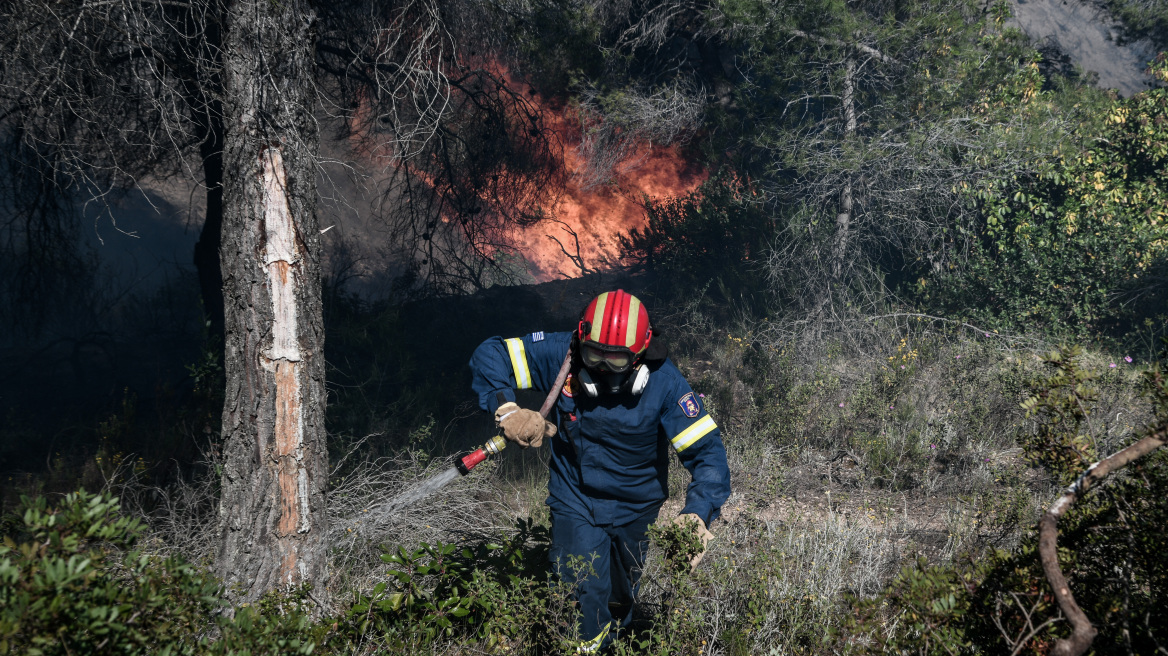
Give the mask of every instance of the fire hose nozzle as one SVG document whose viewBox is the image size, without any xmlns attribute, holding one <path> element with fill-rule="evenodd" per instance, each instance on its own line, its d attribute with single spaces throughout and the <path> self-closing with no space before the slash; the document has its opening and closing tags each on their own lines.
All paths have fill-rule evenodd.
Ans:
<svg viewBox="0 0 1168 656">
<path fill-rule="evenodd" d="M 480 448 L 460 458 L 456 462 L 456 467 L 460 474 L 464 476 L 468 474 L 476 466 L 491 456 L 498 454 L 506 445 L 505 439 L 500 435 L 496 435 Z"/>
<path fill-rule="evenodd" d="M 497 435 L 493 437 L 481 447 L 490 455 L 496 455 L 504 449 L 506 445 L 506 439 L 501 435 Z"/>
</svg>

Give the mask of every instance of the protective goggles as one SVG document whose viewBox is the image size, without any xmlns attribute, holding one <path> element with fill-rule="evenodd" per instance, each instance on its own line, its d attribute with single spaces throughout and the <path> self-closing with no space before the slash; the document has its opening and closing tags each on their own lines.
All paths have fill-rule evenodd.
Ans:
<svg viewBox="0 0 1168 656">
<path fill-rule="evenodd" d="M 627 348 L 616 346 L 608 346 L 596 343 L 586 342 L 580 344 L 580 354 L 583 364 L 588 368 L 600 371 L 607 371 L 613 373 L 625 373 L 634 365 L 637 355 Z"/>
</svg>

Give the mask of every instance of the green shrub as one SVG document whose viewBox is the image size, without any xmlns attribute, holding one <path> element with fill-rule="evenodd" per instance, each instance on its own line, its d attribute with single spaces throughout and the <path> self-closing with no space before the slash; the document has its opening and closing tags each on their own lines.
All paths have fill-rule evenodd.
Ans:
<svg viewBox="0 0 1168 656">
<path fill-rule="evenodd" d="M 670 522 L 659 522 L 649 527 L 648 535 L 655 561 L 648 564 L 646 569 L 662 573 L 656 582 L 662 587 L 659 598 L 661 603 L 650 606 L 645 626 L 614 643 L 614 652 L 619 655 L 646 654 L 676 654 L 695 655 L 703 652 L 706 642 L 701 638 L 709 624 L 708 609 L 699 601 L 700 581 L 693 576 L 691 561 L 703 548 L 694 526 Z"/>
<path fill-rule="evenodd" d="M 266 608 L 242 608 L 231 619 L 224 615 L 217 581 L 204 571 L 176 557 L 158 557 L 137 547 L 145 529 L 139 521 L 121 515 L 117 498 L 106 495 L 92 495 L 82 491 L 66 495 L 54 508 L 42 497 L 25 499 L 20 513 L 5 520 L 3 543 L 0 547 L 0 654 L 56 655 L 81 654 L 309 654 L 314 645 L 303 637 L 310 626 L 304 613 L 286 603 L 276 612 L 270 599 Z"/>
<path fill-rule="evenodd" d="M 1073 347 L 1051 352 L 1044 361 L 1056 370 L 1035 387 L 1035 394 L 1021 403 L 1028 414 L 1039 417 L 1037 430 L 1032 434 L 1022 434 L 1021 440 L 1028 458 L 1036 464 L 1046 466 L 1058 479 L 1062 485 L 1069 485 L 1076 476 L 1099 457 L 1093 437 L 1081 432 L 1099 393 L 1091 382 L 1097 377 L 1091 370 L 1080 366 L 1081 348 Z"/>
<path fill-rule="evenodd" d="M 139 522 L 118 515 L 118 502 L 114 498 L 80 492 L 67 495 L 58 508 L 50 509 L 44 498 L 26 499 L 20 518 L 0 547 L 0 653 L 57 654 L 76 653 L 196 653 L 196 637 L 203 629 L 208 615 L 217 607 L 215 582 L 175 559 L 156 559 L 131 549 L 143 530 Z"/>
<path fill-rule="evenodd" d="M 538 653 L 570 651 L 575 630 L 574 609 L 570 601 L 571 587 L 548 582 L 548 530 L 529 519 L 519 521 L 515 533 L 474 541 L 465 545 L 447 543 L 423 544 L 412 550 L 401 547 L 380 557 L 388 566 L 385 580 L 377 582 L 370 594 L 359 594 L 343 618 L 343 625 L 335 641 L 342 645 L 374 644 L 393 653 L 430 653 L 441 643 L 472 644 L 491 653 Z"/>
<path fill-rule="evenodd" d="M 1168 254 L 1168 89 L 1159 88 L 1089 111 L 1081 127 L 1082 140 L 1078 146 L 1062 145 L 1043 155 L 1036 154 L 1024 169 L 988 179 L 967 191 L 980 208 L 984 222 L 967 267 L 935 274 L 933 286 L 921 279 L 918 297 L 950 314 L 970 317 L 985 325 L 1082 337 L 1124 333 L 1163 309 L 1164 289 L 1160 274 Z M 1168 61 L 1162 57 L 1153 69 L 1161 79 L 1168 78 Z"/>
<path fill-rule="evenodd" d="M 1155 0 L 1105 0 L 1104 5 L 1114 17 L 1119 20 L 1124 40 L 1136 41 L 1143 38 L 1150 39 L 1155 46 L 1162 49 L 1168 47 L 1168 6 Z"/>
</svg>

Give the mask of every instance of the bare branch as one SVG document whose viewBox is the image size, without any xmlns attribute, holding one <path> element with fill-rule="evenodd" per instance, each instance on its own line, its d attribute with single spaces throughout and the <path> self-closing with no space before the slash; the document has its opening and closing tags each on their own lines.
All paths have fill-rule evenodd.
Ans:
<svg viewBox="0 0 1168 656">
<path fill-rule="evenodd" d="M 1056 500 L 1040 520 L 1039 551 L 1044 571 L 1060 608 L 1072 625 L 1074 633 L 1068 638 L 1057 640 L 1052 651 L 1056 656 L 1081 656 L 1089 649 L 1097 633 L 1096 629 L 1076 602 L 1059 563 L 1057 543 L 1058 532 L 1057 523 L 1076 501 L 1112 473 L 1149 454 L 1163 446 L 1168 438 L 1168 425 L 1151 432 L 1140 440 L 1124 449 L 1092 465 L 1070 486 Z"/>
<path fill-rule="evenodd" d="M 595 269 L 587 267 L 580 252 L 580 244 L 578 234 L 566 223 L 557 219 L 550 220 L 560 225 L 562 229 L 570 235 L 574 242 L 574 253 L 570 253 L 559 239 L 551 235 L 546 235 L 549 239 L 557 244 L 562 252 L 578 269 L 581 275 L 585 275 L 595 272 Z"/>
<path fill-rule="evenodd" d="M 835 39 L 829 39 L 821 36 L 810 34 L 801 30 L 793 28 L 787 28 L 786 31 L 795 36 L 813 41 L 822 45 L 829 45 L 843 49 L 854 49 L 869 55 L 885 63 L 893 64 L 899 62 L 874 48 L 858 42 L 850 43 Z"/>
<path fill-rule="evenodd" d="M 646 156 L 645 146 L 686 143 L 696 131 L 706 111 L 705 92 L 693 81 L 677 80 L 673 84 L 650 91 L 628 89 L 610 98 L 594 88 L 583 89 L 579 95 L 582 138 L 577 150 L 585 163 L 584 169 L 576 174 L 582 188 L 587 189 L 607 183 L 617 172 L 635 169 Z"/>
</svg>

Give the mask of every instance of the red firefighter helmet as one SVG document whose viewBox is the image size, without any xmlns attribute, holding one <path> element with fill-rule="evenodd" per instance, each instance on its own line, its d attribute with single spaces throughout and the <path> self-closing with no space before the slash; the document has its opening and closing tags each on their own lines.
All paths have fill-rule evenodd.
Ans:
<svg viewBox="0 0 1168 656">
<path fill-rule="evenodd" d="M 577 333 L 582 363 L 590 369 L 615 373 L 626 373 L 641 359 L 648 347 L 651 337 L 650 323 L 647 311 L 639 299 L 619 288 L 615 291 L 603 293 L 591 301 L 581 316 Z"/>
</svg>

